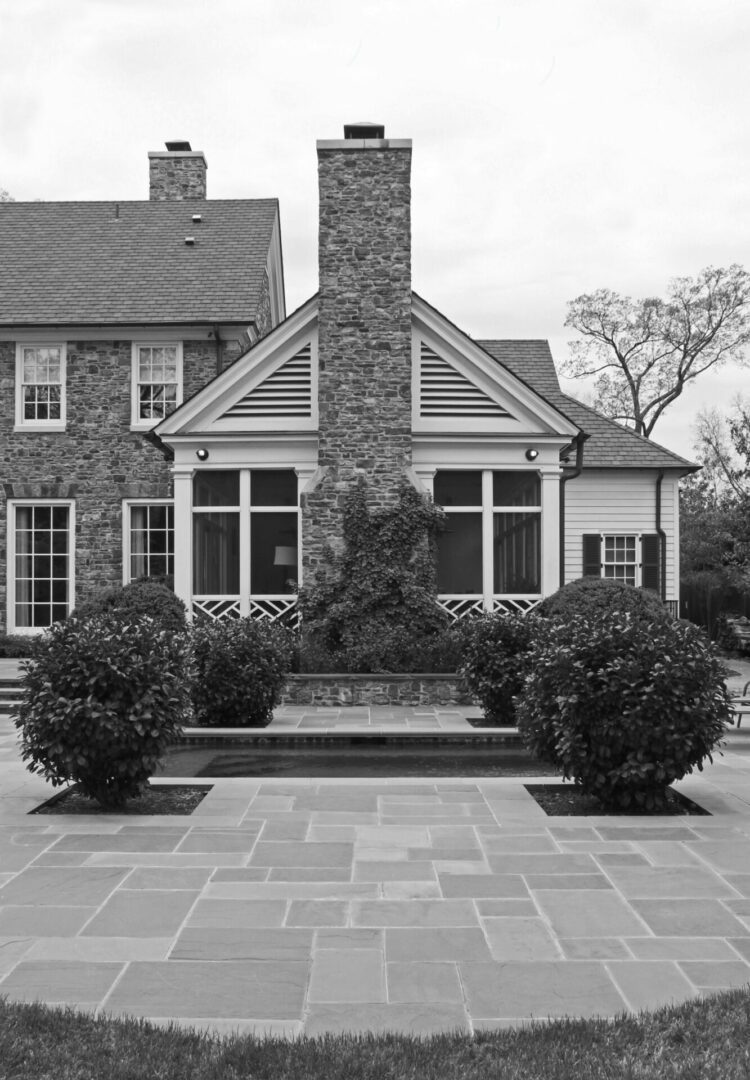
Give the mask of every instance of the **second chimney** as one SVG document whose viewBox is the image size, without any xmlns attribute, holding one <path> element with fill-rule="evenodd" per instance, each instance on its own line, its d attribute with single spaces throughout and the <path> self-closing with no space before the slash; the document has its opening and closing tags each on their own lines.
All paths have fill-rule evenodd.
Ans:
<svg viewBox="0 0 750 1080">
<path fill-rule="evenodd" d="M 171 141 L 166 143 L 166 151 L 149 152 L 149 200 L 156 201 L 205 200 L 207 163 L 202 151 L 192 151 L 189 141 Z"/>
</svg>

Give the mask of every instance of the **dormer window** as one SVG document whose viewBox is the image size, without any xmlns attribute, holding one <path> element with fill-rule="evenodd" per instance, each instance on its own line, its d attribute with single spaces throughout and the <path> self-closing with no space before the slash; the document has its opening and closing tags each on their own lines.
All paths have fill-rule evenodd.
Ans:
<svg viewBox="0 0 750 1080">
<path fill-rule="evenodd" d="M 61 344 L 20 344 L 17 349 L 16 382 L 16 424 L 19 429 L 44 431 L 64 430 L 66 405 L 65 384 L 65 346 Z"/>
<path fill-rule="evenodd" d="M 178 343 L 135 343 L 133 347 L 133 367 L 132 426 L 142 429 L 150 428 L 173 412 L 182 400 L 182 346 Z"/>
</svg>

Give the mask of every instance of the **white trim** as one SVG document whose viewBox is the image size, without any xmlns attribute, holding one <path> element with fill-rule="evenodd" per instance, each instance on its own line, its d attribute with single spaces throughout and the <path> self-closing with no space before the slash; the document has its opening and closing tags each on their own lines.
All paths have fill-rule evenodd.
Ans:
<svg viewBox="0 0 750 1080">
<path fill-rule="evenodd" d="M 164 417 L 145 421 L 139 418 L 139 392 L 140 380 L 139 349 L 144 348 L 157 348 L 174 347 L 176 351 L 176 398 L 175 409 L 182 405 L 183 395 L 183 341 L 171 340 L 160 340 L 155 337 L 132 340 L 131 347 L 131 409 L 130 430 L 142 432 L 150 430 L 163 421 Z"/>
<path fill-rule="evenodd" d="M 42 498 L 14 498 L 7 501 L 7 550 L 8 554 L 6 571 L 7 591 L 6 613 L 8 633 L 31 636 L 44 632 L 45 627 L 16 627 L 15 620 L 16 586 L 15 563 L 16 552 L 15 548 L 16 516 L 17 508 L 26 506 L 39 507 L 65 507 L 69 510 L 68 523 L 68 614 L 75 608 L 75 538 L 76 534 L 75 501 L 70 499 Z"/>
<path fill-rule="evenodd" d="M 174 512 L 174 499 L 164 498 L 128 498 L 122 500 L 121 520 L 122 524 L 122 581 L 124 586 L 129 584 L 133 580 L 130 575 L 131 547 L 130 543 L 131 525 L 131 508 L 141 506 L 167 506 L 172 507 Z M 174 528 L 174 515 L 173 517 L 173 532 Z M 173 539 L 173 552 L 174 550 L 174 537 Z"/>
<path fill-rule="evenodd" d="M 643 533 L 636 531 L 619 531 L 615 532 L 600 533 L 601 547 L 600 578 L 609 577 L 604 572 L 606 566 L 621 566 L 634 567 L 634 578 L 633 585 L 640 588 L 642 584 L 643 554 L 642 545 Z M 606 553 L 606 539 L 614 540 L 621 539 L 633 539 L 635 543 L 634 554 L 634 561 L 607 561 L 605 557 Z M 614 577 L 610 579 L 622 582 L 623 578 Z"/>
<path fill-rule="evenodd" d="M 15 423 L 14 432 L 45 432 L 64 431 L 66 427 L 67 395 L 67 344 L 58 338 L 46 340 L 36 336 L 33 340 L 26 341 L 16 340 L 15 387 Z M 60 352 L 60 418 L 53 420 L 24 420 L 23 385 L 23 372 L 24 350 L 37 348 L 57 348 Z"/>
</svg>

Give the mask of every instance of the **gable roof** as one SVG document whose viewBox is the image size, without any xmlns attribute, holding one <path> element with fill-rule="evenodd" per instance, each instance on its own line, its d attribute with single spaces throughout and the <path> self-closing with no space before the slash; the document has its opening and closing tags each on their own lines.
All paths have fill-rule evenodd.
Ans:
<svg viewBox="0 0 750 1080">
<path fill-rule="evenodd" d="M 0 325 L 28 326 L 89 324 L 252 323 L 256 317 L 272 241 L 278 230 L 278 199 L 195 200 L 176 201 L 76 202 L 9 202 L 0 204 Z M 195 245 L 184 243 L 187 236 L 195 236 Z M 202 221 L 193 223 L 193 214 L 201 214 Z"/>
<path fill-rule="evenodd" d="M 584 448 L 584 468 L 667 468 L 693 471 L 699 468 L 695 464 L 609 418 L 561 391 L 552 355 L 547 340 L 485 340 L 476 342 L 497 361 L 527 382 L 574 422 L 589 436 Z"/>
</svg>

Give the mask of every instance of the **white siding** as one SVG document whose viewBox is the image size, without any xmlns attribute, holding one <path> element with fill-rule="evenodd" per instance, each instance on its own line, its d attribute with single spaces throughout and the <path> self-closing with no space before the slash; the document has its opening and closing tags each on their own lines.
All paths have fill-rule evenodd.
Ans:
<svg viewBox="0 0 750 1080">
<path fill-rule="evenodd" d="M 565 484 L 565 550 L 564 583 L 582 577 L 582 536 L 586 533 L 656 533 L 656 470 L 589 470 Z M 666 600 L 675 600 L 679 598 L 678 562 L 678 474 L 670 472 L 665 474 L 662 484 L 661 527 L 666 535 Z"/>
</svg>

